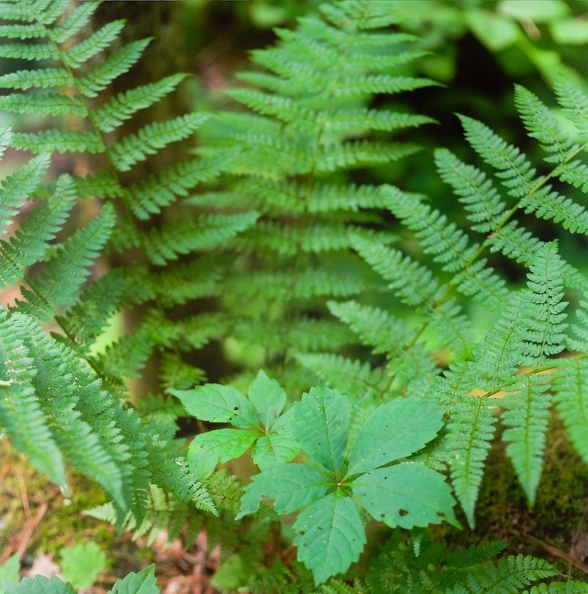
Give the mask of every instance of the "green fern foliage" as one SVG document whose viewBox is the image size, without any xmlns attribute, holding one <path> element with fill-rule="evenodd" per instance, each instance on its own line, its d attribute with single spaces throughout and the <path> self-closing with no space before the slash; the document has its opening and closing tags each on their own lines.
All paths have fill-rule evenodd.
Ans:
<svg viewBox="0 0 588 594">
<path fill-rule="evenodd" d="M 385 3 L 343 1 L 321 5 L 316 14 L 301 19 L 295 30 L 278 30 L 279 42 L 272 48 L 253 52 L 252 61 L 264 70 L 239 75 L 248 86 L 227 91 L 228 96 L 248 108 L 250 112 L 217 115 L 204 125 L 202 138 L 218 152 L 237 146 L 240 151 L 229 168 L 234 177 L 227 180 L 239 209 L 245 204 L 261 213 L 257 224 L 238 237 L 237 246 L 249 256 L 247 268 L 231 279 L 226 304 L 234 316 L 249 318 L 244 327 L 256 326 L 255 342 L 265 349 L 264 367 L 280 373 L 297 366 L 298 356 L 316 350 L 337 351 L 350 336 L 325 329 L 332 338 L 328 346 L 301 340 L 308 329 L 308 314 L 329 318 L 324 304 L 329 297 L 353 298 L 365 292 L 378 280 L 352 251 L 356 237 L 386 245 L 396 238 L 385 229 L 374 209 L 386 207 L 388 199 L 376 186 L 342 183 L 352 170 L 396 161 L 415 152 L 415 145 L 391 141 L 390 135 L 434 121 L 430 117 L 369 106 L 376 92 L 388 96 L 434 84 L 431 80 L 412 78 L 400 72 L 402 65 L 419 57 L 412 37 L 384 29 L 395 21 L 393 8 Z M 313 382 L 310 375 L 293 389 L 305 388 Z M 377 141 L 378 134 L 386 132 L 386 142 Z M 275 324 L 282 324 L 282 330 L 276 335 Z"/>
</svg>

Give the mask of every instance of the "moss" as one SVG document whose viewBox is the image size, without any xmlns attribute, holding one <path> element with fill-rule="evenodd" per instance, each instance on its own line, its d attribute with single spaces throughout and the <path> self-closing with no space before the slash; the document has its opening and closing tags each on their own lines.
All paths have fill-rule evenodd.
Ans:
<svg viewBox="0 0 588 594">
<path fill-rule="evenodd" d="M 568 440 L 562 423 L 555 415 L 550 421 L 544 458 L 545 464 L 538 490 L 534 509 L 530 508 L 516 477 L 511 463 L 506 454 L 506 445 L 497 437 L 490 453 L 476 508 L 476 526 L 474 531 L 467 528 L 462 531 L 450 530 L 442 535 L 451 545 L 466 546 L 491 540 L 502 540 L 508 543 L 507 553 L 512 554 L 524 553 L 542 557 L 559 568 L 562 572 L 570 574 L 577 579 L 586 579 L 584 574 L 556 555 L 548 553 L 545 544 L 568 554 L 575 536 L 585 527 L 586 515 L 586 495 L 588 491 L 588 467 L 577 454 Z"/>
</svg>

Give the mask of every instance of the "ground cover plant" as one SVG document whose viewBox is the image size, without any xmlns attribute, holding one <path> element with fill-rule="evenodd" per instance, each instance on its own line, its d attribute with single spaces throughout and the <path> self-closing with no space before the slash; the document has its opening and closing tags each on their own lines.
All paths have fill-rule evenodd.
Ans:
<svg viewBox="0 0 588 594">
<path fill-rule="evenodd" d="M 200 110 L 146 122 L 140 115 L 181 86 L 185 74 L 172 74 L 118 92 L 128 70 L 139 67 L 150 39 L 122 42 L 123 21 L 96 19 L 101 2 L 15 0 L 0 3 L 0 55 L 18 64 L 0 77 L 2 111 L 36 117 L 35 130 L 2 127 L 0 143 L 3 155 L 25 155 L 1 183 L 0 283 L 13 295 L 0 312 L 0 425 L 4 436 L 69 497 L 68 466 L 101 485 L 111 502 L 86 512 L 123 530 L 191 542 L 205 528 L 210 547 L 220 543 L 223 561 L 214 583 L 223 592 L 584 592 L 588 584 L 541 558 L 507 550 L 508 543 L 488 542 L 455 548 L 450 527 L 475 529 L 480 491 L 491 448 L 502 445 L 529 507 L 539 500 L 552 418 L 559 418 L 581 473 L 588 460 L 588 277 L 580 259 L 566 253 L 588 234 L 588 213 L 582 204 L 588 185 L 588 95 L 584 81 L 569 67 L 540 93 L 515 84 L 511 97 L 530 155 L 469 114 L 459 114 L 461 145 L 419 152 L 419 142 L 436 120 L 411 108 L 411 97 L 439 86 L 436 80 L 419 75 L 419 61 L 431 59 L 397 2 L 338 0 L 314 6 L 291 27 L 278 29 L 276 43 L 251 55 L 252 66 L 225 95 L 235 101 L 231 109 Z M 72 584 L 41 577 L 17 582 L 13 557 L 0 574 L 6 592 L 73 591 Z M 152 568 L 124 577 L 111 591 L 157 591 Z M 420 164 L 447 203 L 402 179 Z M 550 24 L 554 33 L 576 19 L 554 1 Z M 187 158 L 164 158 L 165 150 L 198 134 Z M 211 382 L 208 344 L 229 361 Z M 501 31 L 517 25 L 513 2 L 502 2 Z M 60 154 L 76 154 L 77 167 L 59 175 L 54 165 Z M 234 474 L 225 465 L 245 456 L 251 459 Z"/>
</svg>

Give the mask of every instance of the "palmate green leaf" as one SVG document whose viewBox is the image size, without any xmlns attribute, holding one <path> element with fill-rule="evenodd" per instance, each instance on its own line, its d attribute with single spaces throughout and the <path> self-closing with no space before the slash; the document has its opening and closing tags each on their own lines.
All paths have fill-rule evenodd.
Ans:
<svg viewBox="0 0 588 594">
<path fill-rule="evenodd" d="M 241 500 L 241 509 L 235 519 L 257 512 L 262 498 L 273 499 L 276 511 L 283 514 L 293 512 L 306 506 L 324 495 L 328 488 L 324 477 L 317 471 L 301 464 L 276 464 L 259 474 L 252 476 L 253 482 L 245 487 L 245 492 Z"/>
<path fill-rule="evenodd" d="M 24 578 L 18 583 L 9 583 L 5 584 L 6 594 L 76 594 L 71 584 L 65 583 L 56 576 L 49 578 L 41 575 L 37 575 L 33 579 L 29 578 Z"/>
<path fill-rule="evenodd" d="M 387 464 L 397 459 L 406 457 L 421 449 L 428 442 L 433 440 L 443 425 L 441 420 L 442 412 L 430 403 L 410 398 L 404 399 L 399 398 L 377 408 L 366 421 L 362 427 L 352 447 L 349 458 L 348 476 L 366 472 Z"/>
<path fill-rule="evenodd" d="M 155 565 L 152 564 L 140 572 L 136 573 L 132 572 L 128 574 L 125 578 L 116 582 L 108 594 L 159 594 L 160 590 L 155 577 Z"/>
<path fill-rule="evenodd" d="M 239 457 L 244 454 L 247 450 L 259 436 L 260 432 L 244 431 L 240 429 L 226 429 L 214 430 L 197 435 L 192 441 L 189 448 L 188 457 L 191 472 L 196 478 L 200 479 L 212 473 L 217 465 Z"/>
<path fill-rule="evenodd" d="M 254 461 L 262 471 L 269 467 L 278 463 L 288 462 L 294 458 L 300 451 L 300 446 L 292 435 L 291 424 L 293 413 L 292 408 L 285 413 L 278 417 L 271 429 L 271 432 L 259 436 L 253 445 L 252 456 Z"/>
<path fill-rule="evenodd" d="M 385 468 L 378 468 L 360 476 L 351 483 L 352 492 L 359 497 L 359 502 L 377 521 L 381 521 L 392 527 L 411 528 L 415 526 L 425 526 L 445 520 L 458 527 L 461 527 L 453 512 L 455 501 L 451 494 L 451 490 L 442 475 L 427 467 L 409 463 L 404 463 Z"/>
<path fill-rule="evenodd" d="M 248 391 L 249 400 L 253 404 L 257 416 L 266 430 L 272 427 L 277 417 L 282 411 L 287 401 L 287 397 L 285 391 L 276 380 L 269 378 L 263 370 L 260 370 L 254 381 L 251 384 Z"/>
<path fill-rule="evenodd" d="M 295 438 L 303 449 L 328 469 L 338 475 L 343 463 L 347 444 L 350 419 L 350 404 L 346 397 L 337 391 L 323 386 L 314 387 L 307 393 L 303 395 L 301 401 L 294 404 L 294 419 L 292 423 L 292 431 Z"/>
<path fill-rule="evenodd" d="M 258 422 L 254 407 L 244 395 L 233 387 L 217 384 L 206 384 L 203 386 L 199 386 L 191 390 L 170 390 L 170 393 L 179 398 L 189 414 L 198 419 L 219 423 L 229 423 L 238 428 L 258 429 Z"/>
<path fill-rule="evenodd" d="M 365 532 L 358 509 L 352 500 L 336 491 L 320 499 L 301 512 L 293 527 L 296 532 L 294 543 L 298 548 L 298 558 L 312 571 L 316 585 L 325 581 L 331 576 L 347 570 L 352 562 L 357 561 L 366 541 Z"/>
</svg>

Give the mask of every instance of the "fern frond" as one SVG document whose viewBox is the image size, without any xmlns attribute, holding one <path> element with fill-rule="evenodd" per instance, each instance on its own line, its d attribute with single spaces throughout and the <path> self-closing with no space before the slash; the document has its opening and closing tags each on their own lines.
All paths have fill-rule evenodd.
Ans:
<svg viewBox="0 0 588 594">
<path fill-rule="evenodd" d="M 549 386 L 541 376 L 525 375 L 515 387 L 516 391 L 501 400 L 502 406 L 506 409 L 501 418 L 506 428 L 502 436 L 503 441 L 508 443 L 506 450 L 507 455 L 511 459 L 517 475 L 531 506 L 534 505 L 536 492 L 542 472 L 551 397 L 547 390 Z"/>
<path fill-rule="evenodd" d="M 104 132 L 111 132 L 138 111 L 149 107 L 174 90 L 181 81 L 185 79 L 185 74 L 179 73 L 164 78 L 154 83 L 142 85 L 113 97 L 98 107 L 94 114 L 94 120 L 99 129 Z"/>
<path fill-rule="evenodd" d="M 33 355 L 37 371 L 34 383 L 36 393 L 42 395 L 46 414 L 50 416 L 56 442 L 71 462 L 88 476 L 100 483 L 115 501 L 120 510 L 128 508 L 130 499 L 129 470 L 125 462 L 129 456 L 128 448 L 121 444 L 119 432 L 116 427 L 112 427 L 108 401 L 113 401 L 99 388 L 99 384 L 91 375 L 90 368 L 83 366 L 67 347 L 48 337 L 34 320 L 17 314 L 13 318 L 13 325 L 25 337 L 29 349 Z M 83 413 L 84 409 L 99 404 L 96 417 Z"/>
<path fill-rule="evenodd" d="M 54 115 L 69 114 L 75 116 L 87 116 L 88 112 L 87 108 L 82 99 L 77 96 L 70 97 L 51 91 L 41 91 L 33 93 L 16 93 L 0 96 L 0 109 L 11 112 L 21 114 Z"/>
<path fill-rule="evenodd" d="M 87 25 L 92 15 L 97 9 L 101 1 L 89 1 L 81 3 L 77 6 L 60 22 L 58 26 L 53 28 L 48 31 L 48 35 L 52 41 L 59 44 L 63 43 L 78 33 L 81 29 Z M 62 1 L 62 8 L 66 4 Z M 64 7 L 60 12 L 64 13 Z"/>
<path fill-rule="evenodd" d="M 57 50 L 53 44 L 49 43 L 40 43 L 36 44 L 0 44 L 0 57 L 24 60 L 35 61 L 52 59 L 56 59 L 59 55 Z"/>
<path fill-rule="evenodd" d="M 567 160 L 571 154 L 578 151 L 579 146 L 574 144 L 571 138 L 562 129 L 559 123 L 552 113 L 538 97 L 520 85 L 515 85 L 515 104 L 528 132 L 529 136 L 537 139 L 544 151 L 551 154 L 545 158 L 546 162 L 555 163 L 562 163 Z"/>
<path fill-rule="evenodd" d="M 563 292 L 562 263 L 557 252 L 557 242 L 551 242 L 540 247 L 530 268 L 527 284 L 532 293 L 529 299 L 529 305 L 524 314 L 524 353 L 531 363 L 541 362 L 545 356 L 557 354 L 563 350 L 565 341 L 566 317 L 564 310 L 568 303 L 563 300 Z"/>
<path fill-rule="evenodd" d="M 91 58 L 108 47 L 120 34 L 124 26 L 124 20 L 116 20 L 108 23 L 98 30 L 94 32 L 86 39 L 74 45 L 63 54 L 63 59 L 67 65 L 73 68 L 77 68 L 83 65 Z"/>
<path fill-rule="evenodd" d="M 362 258 L 389 283 L 389 287 L 395 291 L 401 301 L 409 305 L 419 305 L 430 301 L 437 294 L 439 286 L 431 271 L 404 255 L 401 251 L 383 246 L 356 236 L 353 240 L 354 246 Z"/>
<path fill-rule="evenodd" d="M 45 153 L 51 150 L 55 150 L 60 153 L 71 152 L 77 152 L 94 154 L 103 152 L 105 148 L 101 138 L 94 131 L 82 131 L 70 130 L 51 129 L 33 133 L 14 133 L 13 147 L 22 150 L 28 150 L 34 154 Z"/>
<path fill-rule="evenodd" d="M 11 238 L 9 242 L 0 241 L 0 252 L 3 256 L 3 260 L 0 264 L 0 272 L 1 286 L 5 286 L 21 278 L 23 269 L 42 260 L 49 243 L 53 240 L 61 229 L 76 201 L 76 197 L 71 177 L 63 175 L 59 180 L 54 193 L 49 200 L 43 202 L 32 211 L 24 220 Z"/>
<path fill-rule="evenodd" d="M 217 247 L 254 224 L 258 216 L 254 211 L 242 214 L 228 215 L 202 215 L 197 218 L 184 219 L 162 226 L 161 230 L 153 229 L 146 247 L 147 254 L 152 263 L 156 265 L 163 265 L 170 260 L 176 260 L 179 254 L 186 254 L 192 251 L 201 250 L 206 251 Z"/>
<path fill-rule="evenodd" d="M 455 493 L 466 515 L 469 524 L 472 528 L 475 524 L 474 511 L 484 469 L 484 462 L 490 449 L 493 436 L 496 419 L 486 398 L 480 398 L 467 395 L 456 395 L 452 412 L 448 425 L 447 447 L 450 451 L 450 474 Z"/>
<path fill-rule="evenodd" d="M 18 213 L 21 206 L 31 195 L 38 187 L 48 168 L 50 159 L 49 155 L 45 154 L 34 158 L 24 165 L 19 168 L 13 175 L 3 180 L 0 190 L 0 235 L 6 234 L 6 227 L 11 223 L 11 219 Z M 3 138 L 4 142 L 12 140 L 12 133 L 4 133 Z"/>
<path fill-rule="evenodd" d="M 151 39 L 143 39 L 128 44 L 104 60 L 94 66 L 80 78 L 76 80 L 76 88 L 85 98 L 94 98 L 110 84 L 114 80 L 129 70 L 136 63 L 146 47 L 150 43 Z"/>
<path fill-rule="evenodd" d="M 5 37 L 11 39 L 18 39 L 20 40 L 45 37 L 46 35 L 46 30 L 41 23 L 37 22 L 38 23 L 26 24 L 6 24 L 0 25 L 0 37 Z"/>
<path fill-rule="evenodd" d="M 157 175 L 151 175 L 145 180 L 131 186 L 129 194 L 129 202 L 134 214 L 140 219 L 146 220 L 154 214 L 160 213 L 162 209 L 177 200 L 178 196 L 188 196 L 188 190 L 200 183 L 212 179 L 229 166 L 235 154 L 235 151 L 228 151 L 217 156 L 179 163 Z"/>
<path fill-rule="evenodd" d="M 361 304 L 355 301 L 340 302 L 328 301 L 327 305 L 331 313 L 340 319 L 350 327 L 352 331 L 358 335 L 362 343 L 373 347 L 374 354 L 383 353 L 389 353 L 393 354 L 409 340 L 410 328 L 404 321 L 388 312 L 381 309 Z"/>
<path fill-rule="evenodd" d="M 558 411 L 563 421 L 570 439 L 579 455 L 588 463 L 588 392 L 586 388 L 588 384 L 588 362 L 584 359 L 562 360 L 557 362 L 559 367 L 554 374 L 554 400 Z"/>
<path fill-rule="evenodd" d="M 534 582 L 558 575 L 558 571 L 546 561 L 529 556 L 517 555 L 499 559 L 496 564 L 492 563 L 477 567 L 475 572 L 469 574 L 463 585 L 457 586 L 453 589 L 448 591 L 447 594 L 455 594 L 463 592 L 467 594 L 496 594 L 509 593 L 516 594 L 522 587 L 530 585 Z"/>
<path fill-rule="evenodd" d="M 440 175 L 443 181 L 451 186 L 468 213 L 468 217 L 474 224 L 471 228 L 480 233 L 487 233 L 492 232 L 498 227 L 505 212 L 505 206 L 499 194 L 485 174 L 475 167 L 464 163 L 446 149 L 435 149 L 435 162 Z"/>
<path fill-rule="evenodd" d="M 371 370 L 369 364 L 349 359 L 339 355 L 327 353 L 311 353 L 307 354 L 297 354 L 295 358 L 300 363 L 313 372 L 330 386 L 339 390 L 343 393 L 352 393 L 362 395 L 362 398 L 368 399 L 385 391 L 388 381 L 382 369 Z"/>
<path fill-rule="evenodd" d="M 69 303 L 71 298 L 90 273 L 88 268 L 92 263 L 108 240 L 115 223 L 115 215 L 114 208 L 109 204 L 105 204 L 101 213 L 84 228 L 80 229 L 71 237 L 57 246 L 55 250 L 46 261 L 45 269 L 34 283 L 35 287 L 34 292 L 23 288 L 22 293 L 27 298 L 27 302 L 19 302 L 18 307 L 20 311 L 33 313 L 41 319 L 46 319 L 48 313 L 47 304 L 57 305 Z"/>
<path fill-rule="evenodd" d="M 45 412 L 40 404 L 33 384 L 37 370 L 20 333 L 14 325 L 13 320 L 6 311 L 0 309 L 0 395 L 0 426 L 4 429 L 20 452 L 24 453 L 35 467 L 57 484 L 67 490 L 67 482 L 65 474 L 65 467 L 61 452 L 53 436 L 47 421 Z"/>
<path fill-rule="evenodd" d="M 44 68 L 46 69 L 25 70 L 21 70 L 0 76 L 0 88 L 27 90 L 31 88 L 53 88 L 63 86 L 73 87 L 74 80 L 70 73 L 64 68 Z"/>
<path fill-rule="evenodd" d="M 413 230 L 425 252 L 436 255 L 434 259 L 443 265 L 443 270 L 453 273 L 451 283 L 466 295 L 482 301 L 492 309 L 498 309 L 503 303 L 507 293 L 505 282 L 487 267 L 485 259 L 476 259 L 476 254 L 479 249 L 478 245 L 469 243 L 467 235 L 456 227 L 455 223 L 449 223 L 446 216 L 424 204 L 417 195 L 408 194 L 390 186 L 385 186 L 383 190 L 389 199 L 388 207 L 409 229 Z"/>
<path fill-rule="evenodd" d="M 565 198 L 551 189 L 544 179 L 535 177 L 535 170 L 525 156 L 515 147 L 507 143 L 483 124 L 466 116 L 459 116 L 465 131 L 466 137 L 472 146 L 486 162 L 496 168 L 504 186 L 508 188 L 508 193 L 516 198 L 520 199 L 519 206 L 527 213 L 534 212 L 538 217 L 548 220 L 552 219 L 557 223 L 561 223 L 564 228 L 574 233 L 588 233 L 588 212 L 581 206 L 569 198 Z"/>
<path fill-rule="evenodd" d="M 208 116 L 197 113 L 192 113 L 164 122 L 157 122 L 143 127 L 138 134 L 128 136 L 110 146 L 107 151 L 116 169 L 121 172 L 127 171 L 138 162 L 146 159 L 148 155 L 154 154 L 160 149 L 172 143 L 189 137 L 194 131 L 198 129 Z"/>
<path fill-rule="evenodd" d="M 554 89 L 556 93 L 559 104 L 563 107 L 564 113 L 577 129 L 582 137 L 587 138 L 588 118 L 588 97 L 583 93 L 581 89 L 565 76 L 561 75 L 554 81 Z"/>
</svg>

